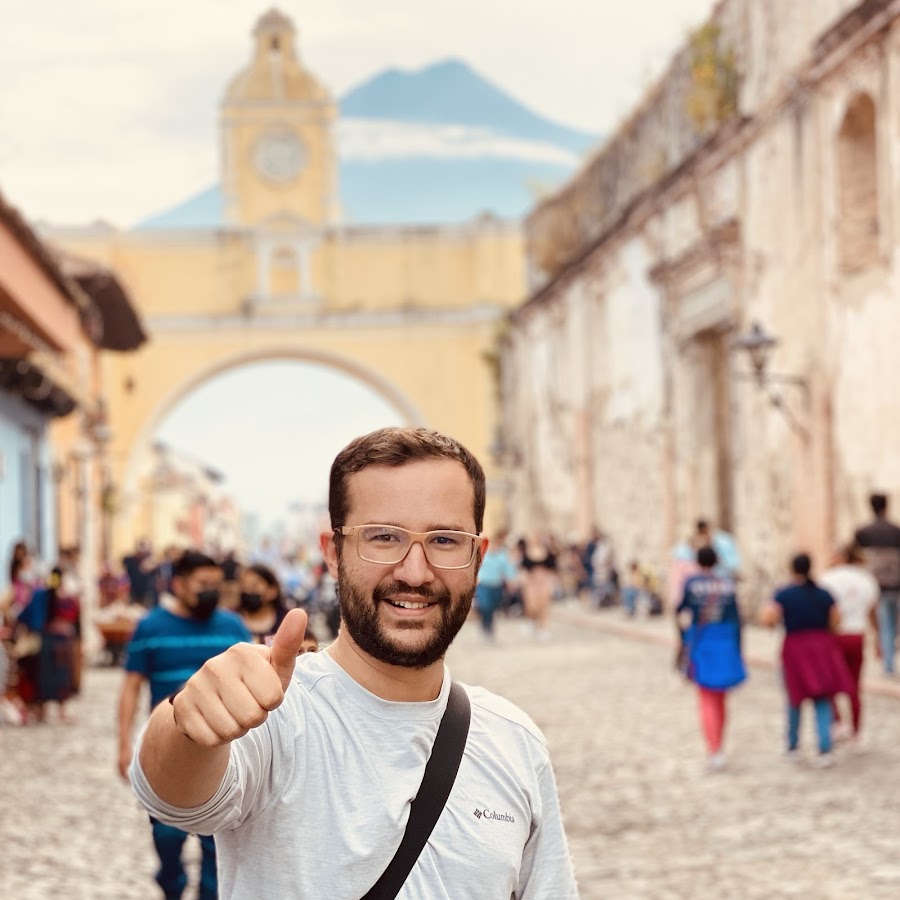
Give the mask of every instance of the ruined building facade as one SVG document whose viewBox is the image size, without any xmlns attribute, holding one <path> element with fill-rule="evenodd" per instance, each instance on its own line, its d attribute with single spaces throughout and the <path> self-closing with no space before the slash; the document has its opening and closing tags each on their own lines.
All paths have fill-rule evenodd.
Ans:
<svg viewBox="0 0 900 900">
<path fill-rule="evenodd" d="M 613 536 L 621 563 L 632 556 L 663 568 L 673 545 L 688 534 L 696 517 L 707 517 L 736 535 L 743 554 L 746 597 L 754 604 L 786 573 L 786 557 L 797 548 L 812 550 L 821 566 L 833 545 L 868 515 L 867 493 L 881 488 L 900 506 L 900 422 L 896 397 L 900 376 L 900 8 L 897 2 L 723 0 L 675 56 L 666 73 L 614 135 L 565 187 L 534 210 L 525 225 L 531 296 L 511 317 L 500 347 L 499 386 L 504 415 L 496 446 L 507 474 L 510 527 L 517 532 L 547 528 L 564 537 L 582 537 L 594 523 Z M 755 323 L 778 339 L 761 379 L 754 378 L 748 354 L 734 344 Z"/>
</svg>

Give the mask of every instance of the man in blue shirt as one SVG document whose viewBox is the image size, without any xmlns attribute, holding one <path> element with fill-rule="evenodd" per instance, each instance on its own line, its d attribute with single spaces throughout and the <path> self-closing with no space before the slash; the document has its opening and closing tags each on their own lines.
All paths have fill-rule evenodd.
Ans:
<svg viewBox="0 0 900 900">
<path fill-rule="evenodd" d="M 164 594 L 160 604 L 140 621 L 127 648 L 125 664 L 126 673 L 119 701 L 119 772 L 126 779 L 133 752 L 132 734 L 141 687 L 145 681 L 149 684 L 151 709 L 172 695 L 208 660 L 236 643 L 252 640 L 249 632 L 236 614 L 218 609 L 222 570 L 212 559 L 202 553 L 188 550 L 173 565 L 172 594 Z M 180 898 L 188 881 L 180 855 L 188 833 L 151 819 L 155 846 L 161 862 L 156 878 L 166 898 Z M 203 854 L 199 900 L 212 900 L 217 897 L 215 846 L 212 836 L 200 837 Z"/>
</svg>

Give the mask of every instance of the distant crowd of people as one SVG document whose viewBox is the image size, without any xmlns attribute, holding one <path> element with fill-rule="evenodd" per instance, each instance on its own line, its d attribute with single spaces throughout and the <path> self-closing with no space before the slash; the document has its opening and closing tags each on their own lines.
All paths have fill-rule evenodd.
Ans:
<svg viewBox="0 0 900 900">
<path fill-rule="evenodd" d="M 620 578 L 615 562 L 611 538 L 594 528 L 584 543 L 563 544 L 552 534 L 536 534 L 512 540 L 505 530 L 493 534 L 479 572 L 475 604 L 486 640 L 495 640 L 494 620 L 498 612 L 521 618 L 524 634 L 540 641 L 546 641 L 550 635 L 549 626 L 553 600 L 578 597 L 588 606 L 598 608 L 622 605 L 629 615 L 659 615 L 663 610 L 659 580 L 651 567 L 634 560 L 630 561 L 624 578 Z"/>
<path fill-rule="evenodd" d="M 82 668 L 82 586 L 79 579 L 79 548 L 63 548 L 54 567 L 47 574 L 24 541 L 18 541 L 11 549 L 7 585 L 0 593 L 0 725 L 40 724 L 55 707 L 59 722 L 71 719 L 66 705 L 80 691 Z M 326 630 L 336 636 L 340 617 L 333 581 L 323 565 L 306 565 L 295 553 L 282 560 L 272 557 L 279 569 L 258 560 L 271 557 L 268 542 L 244 564 L 231 550 L 214 559 L 222 574 L 221 607 L 236 612 L 255 641 L 263 642 L 275 632 L 289 609 L 299 605 L 317 614 Z M 175 570 L 184 551 L 171 545 L 157 556 L 144 539 L 119 564 L 105 563 L 97 583 L 99 604 L 96 622 L 103 638 L 103 655 L 111 665 L 125 661 L 126 649 L 137 626 L 150 612 L 171 603 Z"/>
<path fill-rule="evenodd" d="M 539 640 L 546 639 L 553 598 L 579 596 L 589 608 L 620 607 L 627 616 L 654 616 L 673 610 L 679 639 L 675 667 L 697 686 L 699 720 L 707 752 L 706 767 L 715 772 L 725 767 L 724 742 L 727 694 L 747 679 L 742 649 L 742 629 L 747 619 L 739 601 L 741 555 L 734 536 L 705 519 L 697 520 L 690 536 L 675 547 L 662 567 L 631 559 L 620 575 L 611 538 L 596 528 L 583 544 L 561 548 L 553 537 L 521 539 L 511 543 L 505 532 L 493 536 L 480 572 L 475 603 L 486 639 L 494 640 L 494 618 L 499 610 L 522 617 L 526 632 Z M 785 757 L 799 760 L 801 708 L 809 701 L 814 711 L 818 738 L 817 767 L 832 766 L 837 743 L 858 746 L 862 724 L 861 678 L 868 635 L 887 676 L 894 676 L 900 600 L 900 527 L 888 519 L 888 499 L 883 493 L 870 495 L 873 520 L 857 529 L 850 539 L 838 547 L 817 576 L 810 553 L 798 552 L 789 559 L 787 579 L 752 616 L 757 625 L 783 628 L 781 659 L 786 696 Z"/>
</svg>

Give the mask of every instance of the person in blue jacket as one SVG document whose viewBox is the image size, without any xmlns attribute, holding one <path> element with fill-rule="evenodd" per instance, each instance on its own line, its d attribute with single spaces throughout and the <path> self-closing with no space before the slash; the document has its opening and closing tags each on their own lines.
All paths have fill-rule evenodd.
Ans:
<svg viewBox="0 0 900 900">
<path fill-rule="evenodd" d="M 711 546 L 702 546 L 697 552 L 697 562 L 701 570 L 685 582 L 682 598 L 676 612 L 685 652 L 686 675 L 697 684 L 700 720 L 708 751 L 707 767 L 711 772 L 724 768 L 723 740 L 726 721 L 726 700 L 728 692 L 747 678 L 741 651 L 741 627 L 734 582 L 731 578 L 717 573 L 718 555 Z"/>
</svg>

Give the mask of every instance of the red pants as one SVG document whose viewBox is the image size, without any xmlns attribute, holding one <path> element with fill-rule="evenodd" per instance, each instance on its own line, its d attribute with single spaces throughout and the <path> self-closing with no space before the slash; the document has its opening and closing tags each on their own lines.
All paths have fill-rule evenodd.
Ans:
<svg viewBox="0 0 900 900">
<path fill-rule="evenodd" d="M 704 688 L 698 686 L 699 707 L 701 724 L 709 753 L 718 753 L 721 749 L 726 718 L 726 692 Z"/>
<path fill-rule="evenodd" d="M 853 691 L 849 696 L 851 708 L 853 730 L 855 734 L 859 733 L 861 720 L 860 680 L 864 657 L 864 636 L 860 634 L 838 634 L 836 637 L 846 663 L 852 677 Z M 832 702 L 835 723 L 841 720 L 836 703 Z"/>
</svg>

